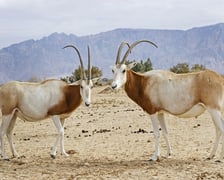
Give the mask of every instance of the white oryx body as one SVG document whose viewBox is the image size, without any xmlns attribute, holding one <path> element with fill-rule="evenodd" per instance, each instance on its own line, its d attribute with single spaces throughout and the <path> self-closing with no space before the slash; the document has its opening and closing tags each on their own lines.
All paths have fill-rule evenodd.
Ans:
<svg viewBox="0 0 224 180">
<path fill-rule="evenodd" d="M 171 156 L 171 149 L 167 135 L 167 130 L 164 118 L 164 112 L 169 113 L 176 116 L 188 118 L 189 117 L 196 117 L 203 113 L 206 109 L 210 113 L 216 128 L 216 139 L 214 147 L 209 157 L 209 159 L 213 158 L 217 149 L 218 143 L 222 134 L 222 149 L 221 158 L 224 158 L 224 122 L 221 113 L 224 103 L 224 78 L 215 72 L 208 70 L 193 73 L 181 74 L 176 74 L 169 71 L 155 70 L 142 74 L 129 70 L 133 67 L 133 63 L 129 66 L 125 65 L 125 61 L 132 48 L 142 42 L 147 42 L 153 44 L 152 42 L 145 40 L 137 41 L 131 45 L 124 56 L 123 61 L 120 63 L 118 58 L 115 66 L 111 68 L 114 73 L 114 79 L 112 83 L 112 89 L 118 89 L 124 85 L 125 90 L 128 96 L 148 113 L 151 118 L 154 131 L 155 143 L 155 152 L 151 159 L 156 161 L 160 155 L 159 144 L 159 123 L 160 125 L 167 144 L 167 156 Z"/>
<path fill-rule="evenodd" d="M 199 72 L 183 74 L 176 74 L 169 71 L 157 70 L 153 70 L 142 75 L 149 78 L 147 83 L 145 88 L 144 86 L 145 91 L 145 95 L 149 95 L 152 106 L 147 112 L 154 115 L 153 109 L 157 112 L 164 111 L 177 116 L 186 118 L 189 117 L 194 117 L 199 115 L 203 113 L 206 109 L 205 103 L 208 101 L 213 102 L 213 98 L 207 95 L 209 89 L 212 90 L 211 86 L 217 86 L 222 81 L 222 77 L 213 72 L 208 70 Z M 216 82 L 211 82 L 209 78 L 213 78 L 217 80 Z M 217 102 L 220 101 L 224 102 L 223 99 L 217 99 Z M 213 89 L 219 93 L 219 89 Z"/>
<path fill-rule="evenodd" d="M 64 122 L 65 118 L 69 117 L 74 110 L 81 104 L 83 99 L 87 107 L 91 102 L 91 91 L 92 83 L 90 73 L 91 73 L 90 64 L 90 56 L 89 58 L 89 79 L 87 80 L 85 75 L 83 75 L 82 79 L 75 84 L 67 84 L 66 82 L 59 80 L 48 80 L 38 83 L 22 82 L 14 81 L 3 84 L 0 88 L 0 106 L 2 114 L 2 122 L 0 130 L 1 150 L 2 151 L 1 155 L 3 159 L 7 159 L 4 148 L 4 137 L 6 133 L 9 142 L 10 148 L 12 152 L 13 156 L 17 157 L 18 155 L 14 147 L 12 140 L 12 134 L 16 119 L 18 117 L 26 121 L 31 121 L 33 122 L 42 120 L 47 118 L 52 117 L 54 123 L 58 131 L 58 135 L 57 137 L 51 153 L 51 157 L 55 159 L 58 142 L 60 141 L 61 148 L 61 152 L 63 155 L 68 156 L 64 149 Z M 73 46 L 69 45 L 68 47 L 73 47 L 77 52 L 80 58 L 81 67 L 84 70 L 79 52 L 77 48 Z M 89 48 L 88 53 L 89 55 Z"/>
</svg>

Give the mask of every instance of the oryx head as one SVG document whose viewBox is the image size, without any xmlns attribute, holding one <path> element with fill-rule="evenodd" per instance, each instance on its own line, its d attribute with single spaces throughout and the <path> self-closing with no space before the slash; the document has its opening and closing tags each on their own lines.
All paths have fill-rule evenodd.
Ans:
<svg viewBox="0 0 224 180">
<path fill-rule="evenodd" d="M 81 69 L 81 78 L 79 82 L 80 88 L 80 93 L 82 98 L 85 103 L 86 106 L 89 106 L 91 103 L 91 90 L 93 86 L 93 83 L 91 79 L 91 72 L 90 55 L 90 49 L 88 45 L 88 79 L 86 76 L 84 67 L 83 63 L 82 58 L 78 49 L 79 48 L 77 48 L 73 45 L 68 45 L 63 48 L 65 48 L 69 47 L 74 48 L 77 53 L 79 57 Z"/>
<path fill-rule="evenodd" d="M 158 46 L 154 43 L 150 41 L 146 40 L 139 40 L 130 45 L 126 42 L 122 42 L 119 47 L 115 64 L 115 66 L 111 66 L 114 76 L 112 84 L 112 88 L 114 89 L 118 89 L 123 86 L 126 82 L 127 78 L 126 74 L 127 70 L 131 69 L 138 63 L 134 62 L 128 65 L 125 64 L 128 56 L 131 51 L 134 47 L 140 43 L 145 42 L 149 43 L 156 47 Z M 122 60 L 120 63 L 120 56 L 122 49 L 126 44 L 128 47 L 128 49 L 124 55 Z"/>
</svg>

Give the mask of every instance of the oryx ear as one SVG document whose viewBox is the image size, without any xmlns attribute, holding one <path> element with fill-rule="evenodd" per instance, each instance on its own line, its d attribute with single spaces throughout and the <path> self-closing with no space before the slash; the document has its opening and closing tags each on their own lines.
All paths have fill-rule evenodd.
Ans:
<svg viewBox="0 0 224 180">
<path fill-rule="evenodd" d="M 131 69 L 137 65 L 137 62 L 133 62 L 127 65 L 129 69 Z"/>
</svg>

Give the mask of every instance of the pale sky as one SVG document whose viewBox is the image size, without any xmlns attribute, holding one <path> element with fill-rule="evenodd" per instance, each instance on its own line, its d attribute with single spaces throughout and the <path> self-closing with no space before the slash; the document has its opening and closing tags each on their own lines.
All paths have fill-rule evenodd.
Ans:
<svg viewBox="0 0 224 180">
<path fill-rule="evenodd" d="M 32 39 L 36 40 L 49 35 L 54 32 L 63 32 L 67 34 L 74 34 L 79 36 L 95 34 L 119 28 L 133 28 L 156 29 L 175 29 L 186 30 L 195 27 L 199 27 L 224 22 L 224 0 L 0 0 L 0 48 L 6 47 L 12 44 L 21 42 L 25 40 Z"/>
</svg>

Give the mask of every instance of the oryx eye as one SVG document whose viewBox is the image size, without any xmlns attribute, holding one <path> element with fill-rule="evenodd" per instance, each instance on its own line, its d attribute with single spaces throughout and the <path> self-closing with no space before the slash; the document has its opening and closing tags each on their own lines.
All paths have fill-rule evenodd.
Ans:
<svg viewBox="0 0 224 180">
<path fill-rule="evenodd" d="M 114 73 L 114 70 L 112 68 L 112 73 Z"/>
<path fill-rule="evenodd" d="M 82 90 L 83 88 L 83 86 L 79 86 L 81 87 Z"/>
<path fill-rule="evenodd" d="M 127 72 L 126 71 L 125 68 L 122 72 L 123 73 Z"/>
</svg>

